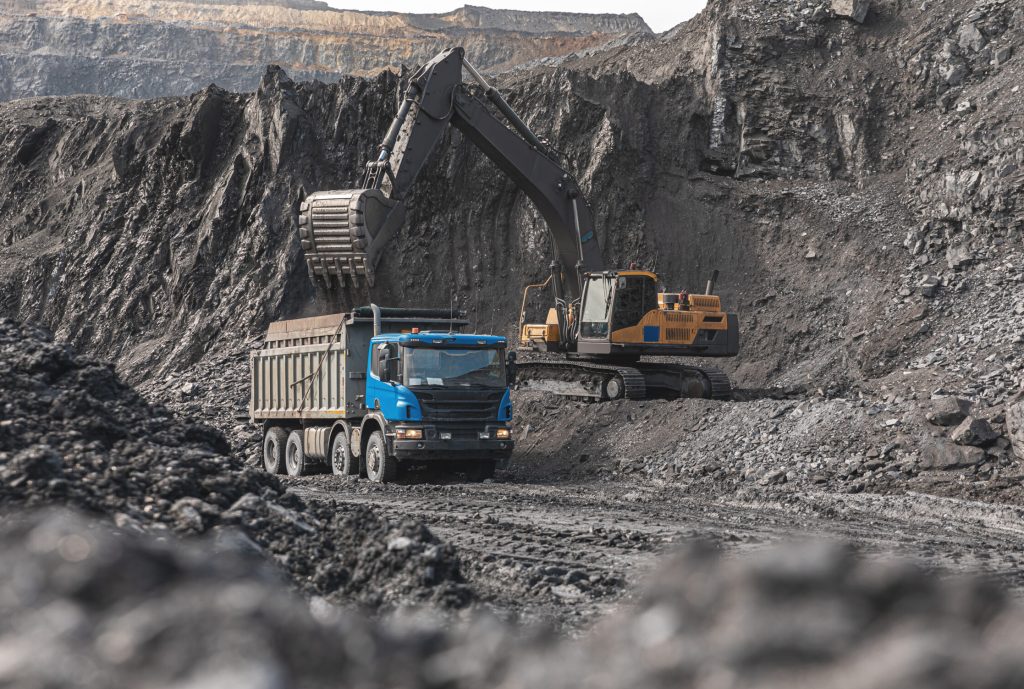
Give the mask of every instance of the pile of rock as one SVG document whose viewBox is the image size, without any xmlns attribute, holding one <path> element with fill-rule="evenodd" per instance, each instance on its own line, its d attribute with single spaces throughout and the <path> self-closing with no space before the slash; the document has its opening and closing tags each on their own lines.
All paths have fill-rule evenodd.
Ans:
<svg viewBox="0 0 1024 689">
<path fill-rule="evenodd" d="M 453 628 L 436 618 L 368 620 L 359 614 L 301 600 L 285 590 L 265 563 L 234 543 L 190 544 L 112 532 L 75 514 L 35 514 L 0 523 L 0 684 L 7 686 L 56 686 L 77 688 L 198 686 L 480 689 L 666 687 L 767 689 L 797 686 L 839 689 L 897 686 L 907 689 L 995 689 L 1018 686 L 1024 673 L 1024 613 L 997 586 L 974 580 L 942 580 L 905 562 L 869 560 L 838 543 L 772 546 L 753 554 L 726 558 L 710 548 L 694 544 L 659 569 L 634 605 L 618 612 L 578 640 L 557 639 L 542 633 L 529 634 L 491 618 L 476 618 Z"/>
<path fill-rule="evenodd" d="M 191 535 L 240 530 L 249 546 L 277 562 L 300 588 L 341 602 L 358 601 L 375 607 L 430 601 L 446 606 L 463 606 L 470 598 L 453 548 L 438 541 L 422 524 L 409 518 L 390 522 L 365 506 L 307 504 L 286 490 L 275 477 L 233 458 L 222 434 L 210 427 L 176 419 L 165 407 L 150 404 L 118 379 L 110 366 L 77 357 L 68 346 L 51 342 L 45 333 L 0 318 L 0 454 L 0 509 L 60 504 L 107 516 L 123 529 Z"/>
</svg>

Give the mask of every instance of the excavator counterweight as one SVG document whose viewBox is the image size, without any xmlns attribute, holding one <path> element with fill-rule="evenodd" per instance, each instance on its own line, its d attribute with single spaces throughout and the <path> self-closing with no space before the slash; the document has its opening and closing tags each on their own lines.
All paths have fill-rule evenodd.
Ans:
<svg viewBox="0 0 1024 689">
<path fill-rule="evenodd" d="M 300 238 L 311 279 L 323 289 L 333 292 L 374 284 L 374 271 L 389 241 L 405 220 L 404 200 L 449 126 L 457 128 L 521 188 L 536 206 L 548 226 L 554 252 L 550 275 L 544 283 L 526 289 L 551 289 L 553 304 L 543 325 L 526 324 L 526 293 L 520 325 L 520 348 L 553 355 L 545 360 L 519 362 L 521 384 L 588 399 L 641 398 L 652 395 L 727 398 L 730 393 L 728 380 L 718 369 L 640 361 L 643 356 L 735 357 L 739 347 L 738 319 L 722 311 L 719 297 L 712 295 L 713 277 L 705 295 L 659 292 L 657 275 L 641 270 L 606 270 L 590 207 L 573 175 L 466 58 L 462 48 L 453 48 L 438 55 L 412 75 L 397 113 L 374 158 L 368 162 L 360 188 L 314 193 L 301 201 L 298 220 Z M 468 72 L 497 114 L 463 84 L 463 72 Z"/>
</svg>

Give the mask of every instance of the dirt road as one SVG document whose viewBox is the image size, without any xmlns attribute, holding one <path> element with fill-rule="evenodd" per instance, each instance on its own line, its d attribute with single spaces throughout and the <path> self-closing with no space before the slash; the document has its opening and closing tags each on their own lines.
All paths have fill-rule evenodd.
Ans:
<svg viewBox="0 0 1024 689">
<path fill-rule="evenodd" d="M 915 558 L 926 567 L 951 572 L 979 572 L 992 576 L 1017 595 L 1024 593 L 1024 509 L 918 495 L 905 496 L 796 494 L 784 504 L 740 504 L 735 502 L 679 498 L 669 485 L 522 483 L 412 483 L 382 486 L 333 476 L 288 479 L 293 490 L 309 500 L 373 504 L 388 514 L 413 516 L 424 521 L 438 536 L 458 547 L 470 584 L 500 614 L 547 621 L 567 630 L 579 630 L 613 607 L 673 543 L 700 537 L 732 552 L 756 549 L 775 541 L 810 537 L 849 540 L 871 555 L 895 554 Z"/>
</svg>

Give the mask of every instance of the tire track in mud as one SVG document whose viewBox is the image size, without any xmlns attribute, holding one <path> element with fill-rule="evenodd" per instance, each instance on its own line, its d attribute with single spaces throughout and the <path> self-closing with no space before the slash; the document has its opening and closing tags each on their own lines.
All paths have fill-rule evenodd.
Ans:
<svg viewBox="0 0 1024 689">
<path fill-rule="evenodd" d="M 419 518 L 460 552 L 465 575 L 483 602 L 501 616 L 548 622 L 572 633 L 584 628 L 622 602 L 662 556 L 680 542 L 693 539 L 709 541 L 728 552 L 750 551 L 781 540 L 820 538 L 850 541 L 871 557 L 910 556 L 928 569 L 953 573 L 980 572 L 1000 582 L 1016 596 L 1024 596 L 1024 509 L 920 495 L 892 496 L 871 495 L 795 494 L 784 503 L 705 500 L 678 496 L 670 485 L 462 483 L 378 485 L 329 475 L 287 480 L 294 491 L 306 499 L 371 504 L 386 514 Z"/>
</svg>

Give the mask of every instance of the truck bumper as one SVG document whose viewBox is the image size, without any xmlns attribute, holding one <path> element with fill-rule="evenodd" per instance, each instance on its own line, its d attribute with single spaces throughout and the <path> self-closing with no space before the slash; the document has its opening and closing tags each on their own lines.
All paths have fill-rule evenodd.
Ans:
<svg viewBox="0 0 1024 689">
<path fill-rule="evenodd" d="M 460 460 L 504 460 L 510 457 L 514 448 L 513 440 L 487 440 L 455 439 L 449 440 L 426 439 L 422 440 L 393 440 L 393 453 L 400 460 L 429 461 Z"/>
</svg>

